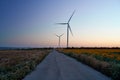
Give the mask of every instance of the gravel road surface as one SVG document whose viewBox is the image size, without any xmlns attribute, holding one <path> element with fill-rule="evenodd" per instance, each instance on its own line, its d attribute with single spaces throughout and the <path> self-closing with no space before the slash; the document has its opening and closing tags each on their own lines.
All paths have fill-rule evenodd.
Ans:
<svg viewBox="0 0 120 80">
<path fill-rule="evenodd" d="M 37 66 L 35 70 L 26 76 L 23 80 L 111 80 L 111 79 L 104 75 L 89 67 L 77 61 L 76 60 L 65 55 L 57 52 L 58 51 L 53 50 L 41 63 Z"/>
</svg>

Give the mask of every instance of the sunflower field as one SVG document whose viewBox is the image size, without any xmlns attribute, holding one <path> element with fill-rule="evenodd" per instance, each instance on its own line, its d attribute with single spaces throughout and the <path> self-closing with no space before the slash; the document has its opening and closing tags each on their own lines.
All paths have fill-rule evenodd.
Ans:
<svg viewBox="0 0 120 80">
<path fill-rule="evenodd" d="M 62 49 L 58 49 L 58 51 L 64 53 L 64 54 L 74 58 L 79 61 L 85 64 L 86 64 L 91 67 L 110 77 L 114 80 L 120 80 L 120 49 L 118 48 L 119 49 L 109 48 L 106 49 L 102 48 L 68 48 L 70 49 L 64 48 L 60 48 Z"/>
</svg>

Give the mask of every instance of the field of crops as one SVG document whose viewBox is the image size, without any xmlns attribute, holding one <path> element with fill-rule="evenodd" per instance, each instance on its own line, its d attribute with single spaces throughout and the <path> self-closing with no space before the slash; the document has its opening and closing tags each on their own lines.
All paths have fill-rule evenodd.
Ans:
<svg viewBox="0 0 120 80">
<path fill-rule="evenodd" d="M 50 51 L 49 49 L 43 49 L 45 50 L 38 49 L 40 50 L 0 50 L 0 80 L 20 80 L 26 76 L 24 75 L 26 75 L 32 71 L 36 66 L 36 65 L 40 63 Z"/>
<path fill-rule="evenodd" d="M 96 49 L 98 48 L 94 49 L 88 49 L 90 48 L 85 49 L 81 48 L 80 49 L 76 48 L 78 49 L 74 49 L 70 48 L 72 49 L 59 49 L 59 51 L 64 53 L 65 54 L 74 58 L 83 63 L 88 65 L 97 70 L 110 77 L 114 80 L 120 80 L 120 49 Z"/>
</svg>

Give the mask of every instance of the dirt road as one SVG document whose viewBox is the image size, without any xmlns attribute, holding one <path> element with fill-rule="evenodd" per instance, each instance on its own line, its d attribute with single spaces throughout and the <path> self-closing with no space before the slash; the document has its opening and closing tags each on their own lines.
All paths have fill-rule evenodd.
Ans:
<svg viewBox="0 0 120 80">
<path fill-rule="evenodd" d="M 111 80 L 111 79 L 102 74 L 87 66 L 69 57 L 57 52 L 58 51 L 53 50 L 53 52 L 52 52 L 44 59 L 42 63 L 40 63 L 32 73 L 26 76 L 23 80 Z"/>
</svg>

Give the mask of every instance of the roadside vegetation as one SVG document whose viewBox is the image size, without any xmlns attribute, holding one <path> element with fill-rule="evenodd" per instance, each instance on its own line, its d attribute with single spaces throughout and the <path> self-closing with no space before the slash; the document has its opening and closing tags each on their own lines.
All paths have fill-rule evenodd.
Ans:
<svg viewBox="0 0 120 80">
<path fill-rule="evenodd" d="M 120 80 L 120 49 L 114 48 L 115 49 L 109 48 L 111 49 L 107 48 L 106 49 L 102 48 L 101 49 L 99 48 L 100 49 L 94 48 L 96 49 L 92 48 L 71 48 L 67 49 L 58 49 L 58 50 L 66 55 L 67 55 L 74 58 L 79 61 L 83 63 L 88 65 L 89 66 L 90 66 L 95 69 L 106 75 L 110 77 L 114 80 Z"/>
<path fill-rule="evenodd" d="M 36 48 L 38 49 L 26 49 L 10 50 L 0 50 L 0 80 L 22 80 L 26 75 L 32 71 L 33 71 L 33 70 L 37 65 L 38 64 L 46 57 L 51 50 L 52 49 L 42 49 Z"/>
</svg>

